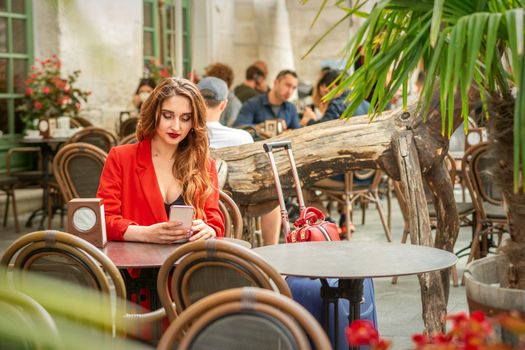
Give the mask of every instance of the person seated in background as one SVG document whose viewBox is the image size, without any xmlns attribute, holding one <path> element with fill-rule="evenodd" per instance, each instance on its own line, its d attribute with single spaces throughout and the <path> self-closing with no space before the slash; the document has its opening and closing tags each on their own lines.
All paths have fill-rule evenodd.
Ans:
<svg viewBox="0 0 525 350">
<path fill-rule="evenodd" d="M 215 77 L 206 77 L 201 80 L 198 85 L 206 105 L 206 120 L 211 149 L 233 146 L 237 146 L 254 142 L 250 134 L 246 131 L 227 127 L 219 123 L 221 115 L 229 102 L 227 98 L 228 94 L 228 89 L 225 82 Z M 281 220 L 279 207 L 277 207 L 261 217 L 261 228 L 264 245 L 278 244 L 281 225 Z"/>
<path fill-rule="evenodd" d="M 323 97 L 330 91 L 331 87 L 330 85 L 334 82 L 341 73 L 341 71 L 330 69 L 323 74 L 316 85 L 316 89 L 319 97 L 319 101 L 326 103 L 325 111 L 320 110 L 316 114 L 310 107 L 306 107 L 300 125 L 305 126 L 337 119 L 339 119 L 349 104 L 346 100 L 349 91 L 342 92 L 329 101 L 323 101 Z M 367 114 L 370 107 L 369 101 L 363 100 L 353 115 L 362 115 Z"/>
<path fill-rule="evenodd" d="M 224 231 L 224 219 L 219 208 L 219 192 L 217 174 L 214 161 L 209 157 L 208 138 L 205 118 L 206 108 L 197 86 L 184 78 L 166 78 L 160 83 L 143 103 L 136 133 L 139 143 L 113 147 L 108 154 L 100 179 L 97 197 L 104 199 L 107 239 L 170 244 L 187 238 L 191 241 L 222 236 Z M 195 216 L 190 230 L 180 229 L 180 222 L 168 221 L 169 209 L 173 204 L 194 206 Z"/>
<path fill-rule="evenodd" d="M 298 77 L 294 70 L 282 70 L 277 76 L 273 83 L 273 87 L 268 93 L 259 95 L 252 98 L 244 103 L 241 109 L 234 125 L 239 126 L 254 125 L 262 123 L 266 120 L 280 118 L 283 122 L 284 129 L 296 129 L 301 127 L 298 114 L 294 104 L 287 101 L 298 87 Z"/>
<path fill-rule="evenodd" d="M 257 67 L 261 69 L 261 70 L 264 74 L 264 79 L 260 80 L 258 85 L 255 87 L 259 92 L 263 93 L 267 93 L 270 89 L 267 82 L 266 78 L 268 77 L 269 72 L 268 67 L 265 61 L 261 60 L 256 60 L 252 65 Z"/>
<path fill-rule="evenodd" d="M 345 101 L 348 95 L 348 91 L 339 94 L 329 101 L 324 101 L 326 105 L 324 113 L 316 114 L 311 108 L 306 107 L 301 121 L 301 125 L 306 126 L 333 120 L 339 119 L 347 107 L 349 102 Z M 316 86 L 320 101 L 332 89 L 331 85 L 341 73 L 339 70 L 329 69 L 322 74 Z M 315 184 L 317 187 L 332 188 L 339 188 L 344 186 L 344 174 L 339 174 L 319 181 Z M 305 197 L 308 205 L 314 206 L 322 210 L 324 209 L 322 203 L 313 192 L 307 191 Z M 367 114 L 370 107 L 369 101 L 363 100 L 353 115 L 362 115 Z M 349 228 L 345 227 L 345 214 L 341 213 L 339 224 L 342 230 L 343 235 L 356 230 L 354 226 L 351 222 Z"/>
<path fill-rule="evenodd" d="M 220 122 L 220 118 L 222 118 L 222 114 L 230 102 L 228 98 L 228 90 L 226 82 L 216 77 L 209 76 L 204 78 L 197 84 L 206 104 L 206 123 L 208 131 L 209 141 L 209 147 L 213 149 L 218 148 L 241 145 L 254 142 L 252 136 L 246 131 L 225 126 Z"/>
<path fill-rule="evenodd" d="M 234 88 L 234 93 L 240 101 L 242 104 L 249 99 L 259 95 L 261 92 L 256 89 L 266 78 L 263 71 L 258 67 L 253 65 L 247 68 L 245 76 L 245 81 Z"/>
<path fill-rule="evenodd" d="M 207 67 L 205 77 L 216 77 L 222 80 L 227 84 L 228 92 L 228 102 L 224 110 L 222 111 L 219 122 L 223 125 L 230 127 L 233 125 L 241 108 L 242 104 L 235 94 L 230 90 L 234 79 L 234 75 L 233 71 L 230 66 L 222 63 L 216 63 Z"/>
<path fill-rule="evenodd" d="M 133 108 L 131 114 L 132 117 L 138 117 L 140 113 L 140 109 L 143 103 L 149 96 L 155 88 L 156 86 L 154 79 L 150 78 L 142 78 L 139 82 L 138 86 L 132 100 Z"/>
</svg>

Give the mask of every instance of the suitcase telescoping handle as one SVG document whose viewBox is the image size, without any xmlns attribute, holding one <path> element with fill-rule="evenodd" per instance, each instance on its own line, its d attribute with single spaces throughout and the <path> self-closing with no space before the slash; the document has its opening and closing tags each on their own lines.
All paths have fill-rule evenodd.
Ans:
<svg viewBox="0 0 525 350">
<path fill-rule="evenodd" d="M 276 150 L 282 148 L 286 149 L 295 185 L 299 206 L 300 213 L 304 212 L 305 206 L 300 183 L 292 151 L 291 141 L 276 141 L 278 142 L 264 143 L 263 147 L 269 158 L 272 171 L 275 181 L 275 185 L 281 210 L 281 215 L 283 223 L 285 238 L 290 231 L 290 226 L 283 193 L 278 171 L 273 153 L 274 148 Z"/>
</svg>

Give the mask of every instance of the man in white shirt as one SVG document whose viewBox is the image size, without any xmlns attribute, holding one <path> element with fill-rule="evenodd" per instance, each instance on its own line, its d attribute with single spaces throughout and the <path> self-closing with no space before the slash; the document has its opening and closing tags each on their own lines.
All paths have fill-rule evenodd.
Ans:
<svg viewBox="0 0 525 350">
<path fill-rule="evenodd" d="M 228 91 L 226 83 L 221 79 L 214 77 L 204 77 L 198 84 L 199 88 L 207 106 L 207 124 L 210 143 L 210 148 L 220 148 L 240 145 L 254 142 L 252 136 L 246 131 L 227 127 L 219 123 L 221 114 L 228 104 Z"/>
<path fill-rule="evenodd" d="M 208 133 L 210 142 L 210 148 L 214 149 L 219 148 L 242 145 L 254 142 L 252 136 L 246 131 L 227 127 L 219 123 L 220 118 L 222 111 L 226 108 L 228 101 L 228 89 L 226 83 L 221 79 L 214 77 L 205 77 L 197 83 L 206 104 Z M 269 245 L 278 243 L 281 226 L 281 220 L 279 206 L 268 213 L 261 216 L 261 227 L 264 245 Z"/>
</svg>

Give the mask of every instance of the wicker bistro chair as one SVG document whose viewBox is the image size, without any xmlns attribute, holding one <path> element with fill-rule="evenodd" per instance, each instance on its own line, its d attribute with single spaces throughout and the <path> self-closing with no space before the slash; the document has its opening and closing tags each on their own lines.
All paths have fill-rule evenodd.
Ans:
<svg viewBox="0 0 525 350">
<path fill-rule="evenodd" d="M 132 144 L 138 143 L 138 141 L 135 134 L 131 134 L 124 137 L 119 141 L 118 145 L 131 144 Z"/>
<path fill-rule="evenodd" d="M 110 149 L 118 144 L 116 137 L 110 132 L 104 129 L 96 127 L 87 127 L 77 132 L 69 139 L 68 144 L 81 142 L 90 144 L 98 147 L 108 153 Z"/>
<path fill-rule="evenodd" d="M 488 147 L 488 143 L 484 142 L 468 149 L 464 154 L 462 171 L 476 212 L 475 227 L 468 262 L 474 259 L 487 254 L 489 246 L 488 237 L 495 233 L 499 235 L 497 246 L 501 242 L 502 234 L 508 231 L 508 220 L 503 205 L 502 193 L 491 180 L 489 169 L 496 161 L 492 156 L 487 153 Z M 480 249 L 480 237 L 481 239 L 481 252 Z"/>
<path fill-rule="evenodd" d="M 42 210 L 47 213 L 48 221 L 48 228 L 50 228 L 51 222 L 51 215 L 53 210 L 52 203 L 54 197 L 58 197 L 59 195 L 58 185 L 52 175 L 50 173 L 48 181 L 44 181 L 45 173 L 44 167 L 49 165 L 44 163 L 42 151 L 40 147 L 14 147 L 9 149 L 6 155 L 6 164 L 7 176 L 16 178 L 17 182 L 13 188 L 13 196 L 14 194 L 14 189 L 39 187 L 44 189 L 44 193 L 47 193 L 46 198 L 45 196 Z M 28 170 L 17 170 L 12 168 L 12 159 L 17 154 L 25 154 L 32 157 L 35 162 L 35 168 Z M 28 221 L 28 225 L 31 223 L 35 213 L 34 212 Z M 19 232 L 19 226 L 16 230 Z M 41 219 L 44 220 L 45 216 Z"/>
<path fill-rule="evenodd" d="M 243 227 L 243 219 L 240 210 L 236 204 L 230 196 L 224 192 L 220 190 L 219 197 L 219 207 L 224 217 L 225 230 L 224 235 L 226 237 L 232 237 L 238 239 L 242 239 Z"/>
<path fill-rule="evenodd" d="M 311 349 L 311 343 L 317 349 L 331 349 L 331 345 L 323 329 L 308 311 L 291 299 L 268 290 L 256 288 L 237 288 L 216 293 L 206 297 L 192 305 L 181 314 L 170 326 L 161 339 L 158 349 L 163 350 L 172 349 L 176 345 L 178 350 L 194 349 L 278 349 Z"/>
<path fill-rule="evenodd" d="M 246 248 L 230 242 L 215 240 L 190 242 L 178 249 L 167 258 L 160 269 L 157 281 L 157 290 L 162 304 L 166 310 L 169 320 L 172 321 L 184 310 L 190 305 L 208 295 L 227 289 L 251 286 L 259 287 L 275 291 L 286 296 L 291 297 L 290 289 L 281 275 L 257 254 Z M 170 274 L 173 270 L 173 276 L 170 280 Z M 176 263 L 177 267 L 173 269 Z"/>
<path fill-rule="evenodd" d="M 344 175 L 344 182 L 337 182 L 337 185 L 332 181 L 330 185 L 326 186 L 319 182 L 310 187 L 308 190 L 319 191 L 342 204 L 345 208 L 346 226 L 349 234 L 350 219 L 352 216 L 352 205 L 359 199 L 362 207 L 362 225 L 365 221 L 365 209 L 369 202 L 375 203 L 384 231 L 387 241 L 392 243 L 392 239 L 389 224 L 390 219 L 385 217 L 380 200 L 379 193 L 379 188 L 382 178 L 382 172 L 379 170 L 372 171 L 361 174 L 358 172 L 346 172 Z M 372 177 L 371 185 L 361 186 L 354 186 L 353 181 L 354 175 L 357 175 L 356 178 L 362 180 Z M 390 214 L 390 205 L 388 211 Z"/>
<path fill-rule="evenodd" d="M 120 126 L 119 134 L 120 138 L 123 138 L 130 135 L 134 135 L 135 134 L 139 118 L 134 117 L 130 117 L 122 122 Z"/>
<path fill-rule="evenodd" d="M 75 285 L 93 289 L 107 295 L 114 292 L 119 301 L 126 300 L 126 290 L 124 281 L 120 272 L 111 260 L 97 248 L 86 241 L 69 233 L 47 230 L 49 231 L 39 231 L 27 234 L 18 239 L 9 246 L 0 260 L 0 281 L 9 281 L 11 286 L 17 288 L 24 280 L 20 278 L 8 278 L 8 271 L 17 270 L 23 272 L 35 272 L 57 280 L 69 282 Z M 123 322 L 126 327 L 160 320 L 166 316 L 163 308 L 151 312 L 139 314 L 129 314 L 121 307 L 123 303 L 117 302 L 115 321 L 119 323 Z M 109 305 L 102 309 L 107 310 L 106 320 L 113 320 L 112 307 Z M 46 299 L 40 302 L 44 308 L 54 309 L 54 305 L 46 305 Z M 106 329 L 107 332 L 117 331 L 113 325 L 112 329 Z M 117 333 L 122 335 L 122 331 Z"/>
<path fill-rule="evenodd" d="M 87 127 L 91 127 L 93 126 L 92 122 L 85 118 L 80 116 L 76 116 L 78 117 L 71 117 L 70 120 L 70 125 L 72 121 L 75 124 L 85 128 Z"/>
<path fill-rule="evenodd" d="M 67 202 L 74 198 L 94 198 L 98 189 L 100 176 L 102 172 L 107 155 L 104 151 L 97 147 L 90 144 L 82 143 L 70 143 L 60 149 L 54 158 L 53 163 L 53 172 L 63 195 L 64 200 Z"/>
<path fill-rule="evenodd" d="M 6 195 L 5 207 L 4 211 L 3 226 L 5 227 L 7 223 L 7 219 L 9 210 L 9 206 L 11 203 L 15 225 L 15 229 L 16 233 L 20 233 L 20 228 L 16 204 L 15 189 L 18 182 L 18 179 L 14 177 L 5 175 L 0 175 L 0 191 L 3 191 Z"/>
<path fill-rule="evenodd" d="M 0 326 L 0 341 L 3 349 L 21 349 L 30 344 L 30 348 L 39 349 L 63 349 L 64 347 L 57 327 L 51 315 L 38 303 L 32 298 L 25 294 L 14 289 L 9 288 L 4 284 L 0 284 Z"/>
</svg>

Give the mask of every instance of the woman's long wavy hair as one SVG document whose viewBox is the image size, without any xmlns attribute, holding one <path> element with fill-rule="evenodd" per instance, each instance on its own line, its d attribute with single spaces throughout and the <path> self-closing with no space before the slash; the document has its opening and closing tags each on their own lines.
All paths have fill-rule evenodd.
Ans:
<svg viewBox="0 0 525 350">
<path fill-rule="evenodd" d="M 142 105 L 139 122 L 137 126 L 136 136 L 139 141 L 153 138 L 156 132 L 156 127 L 159 123 L 161 107 L 165 100 L 176 95 L 185 97 L 191 102 L 193 129 L 188 134 L 178 145 L 173 166 L 173 174 L 176 180 L 180 181 L 182 188 L 182 195 L 186 204 L 194 206 L 198 218 L 206 219 L 204 205 L 212 190 L 211 180 L 207 169 L 209 156 L 208 137 L 206 125 L 206 109 L 204 101 L 197 86 L 187 79 L 173 77 L 164 79 L 160 82 L 146 101 Z"/>
</svg>

